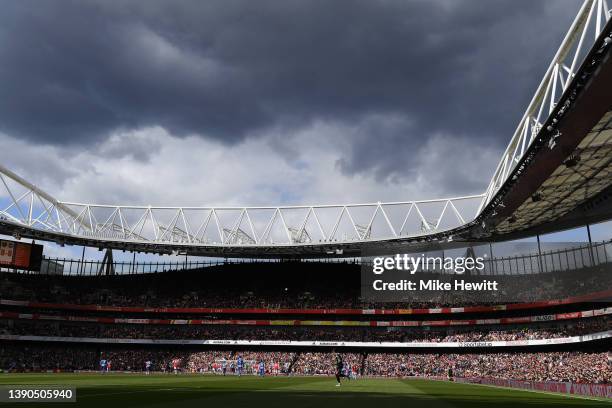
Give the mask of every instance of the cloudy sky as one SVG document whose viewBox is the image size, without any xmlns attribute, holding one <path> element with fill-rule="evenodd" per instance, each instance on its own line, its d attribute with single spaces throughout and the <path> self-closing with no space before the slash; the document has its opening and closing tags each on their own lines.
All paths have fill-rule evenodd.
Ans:
<svg viewBox="0 0 612 408">
<path fill-rule="evenodd" d="M 325 0 L 87 1 L 52 1 L 16 0 L 2 2 L 0 27 L 0 162 L 63 200 L 118 204 L 187 205 L 244 205 L 333 203 L 416 199 L 482 193 L 527 104 L 580 5 L 580 0 Z"/>
</svg>

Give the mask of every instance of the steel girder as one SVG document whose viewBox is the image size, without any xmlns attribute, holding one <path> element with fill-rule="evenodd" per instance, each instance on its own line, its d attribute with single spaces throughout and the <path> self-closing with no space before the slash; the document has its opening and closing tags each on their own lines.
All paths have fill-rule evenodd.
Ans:
<svg viewBox="0 0 612 408">
<path fill-rule="evenodd" d="M 177 207 L 121 206 L 61 202 L 0 165 L 0 197 L 5 196 L 5 203 L 0 213 L 5 220 L 31 228 L 60 233 L 88 239 L 117 240 L 142 243 L 235 246 L 314 245 L 318 243 L 348 243 L 358 241 L 363 242 L 425 235 L 458 227 L 473 219 L 484 195 L 478 195 L 435 200 L 337 205 L 289 206 L 267 207 Z"/>
<path fill-rule="evenodd" d="M 506 149 L 485 192 L 485 198 L 481 206 L 480 211 L 488 204 L 503 185 L 535 139 L 574 78 L 582 62 L 593 46 L 611 17 L 611 11 L 606 0 L 585 0 L 547 70 L 518 125 L 509 144 Z"/>
</svg>

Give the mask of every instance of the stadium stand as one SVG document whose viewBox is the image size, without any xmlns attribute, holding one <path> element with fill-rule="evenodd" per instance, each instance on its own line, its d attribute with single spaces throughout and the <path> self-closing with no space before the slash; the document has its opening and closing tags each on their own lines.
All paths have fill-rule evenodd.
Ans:
<svg viewBox="0 0 612 408">
<path fill-rule="evenodd" d="M 239 354 L 247 362 L 245 374 L 252 374 L 252 362 L 265 361 L 268 375 L 332 375 L 334 370 L 332 352 L 280 352 L 220 350 L 210 351 L 199 351 L 112 349 L 102 349 L 74 346 L 70 348 L 32 345 L 20 346 L 7 345 L 0 350 L 0 365 L 4 370 L 16 372 L 45 371 L 99 370 L 98 361 L 102 357 L 112 362 L 112 370 L 144 372 L 146 360 L 153 362 L 152 371 L 171 372 L 173 360 L 180 360 L 180 371 L 221 375 L 224 360 L 228 375 L 235 374 L 235 362 Z M 383 377 L 408 377 L 421 376 L 437 378 L 445 378 L 451 368 L 455 377 L 469 377 L 546 381 L 565 381 L 577 383 L 612 384 L 612 359 L 610 353 L 600 352 L 538 352 L 534 353 L 480 353 L 476 354 L 402 353 L 343 353 L 343 359 L 356 375 Z"/>
<path fill-rule="evenodd" d="M 10 293 L 10 297 L 4 299 L 61 304 L 108 306 L 119 307 L 170 308 L 177 311 L 182 308 L 277 309 L 409 309 L 474 306 L 483 306 L 482 294 L 475 292 L 471 297 L 467 294 L 451 303 L 442 295 L 434 295 L 426 302 L 416 302 L 407 296 L 405 301 L 377 303 L 362 299 L 360 289 L 360 265 L 352 263 L 334 263 L 288 262 L 264 264 L 230 264 L 201 269 L 152 274 L 100 277 L 83 277 L 27 275 L 7 273 L 0 274 L 0 287 L 3 293 Z M 520 299 L 521 303 L 556 301 L 570 297 L 587 300 L 602 300 L 593 296 L 608 297 L 612 294 L 612 278 L 608 272 L 609 265 L 538 274 L 550 276 L 545 285 L 533 275 L 506 275 L 495 276 L 510 293 L 506 298 Z M 510 302 L 501 297 L 495 304 Z"/>
<path fill-rule="evenodd" d="M 220 265 L 202 269 L 124 276 L 94 277 L 0 273 L 0 369 L 6 372 L 60 371 L 100 371 L 100 360 L 111 361 L 111 371 L 236 375 L 238 355 L 244 359 L 244 374 L 254 374 L 262 362 L 267 375 L 322 376 L 335 374 L 334 352 L 342 353 L 346 375 L 356 377 L 424 377 L 447 380 L 450 373 L 460 382 L 502 381 L 569 382 L 576 384 L 608 384 L 612 382 L 612 357 L 609 352 L 612 323 L 611 294 L 604 285 L 578 285 L 569 297 L 564 289 L 576 280 L 569 272 L 555 274 L 557 287 L 548 287 L 546 293 L 525 279 L 510 277 L 532 302 L 487 304 L 468 298 L 461 305 L 445 303 L 445 299 L 435 298 L 430 302 L 372 303 L 360 298 L 358 263 L 275 262 Z M 590 279 L 610 279 L 605 269 L 590 268 Z"/>
</svg>

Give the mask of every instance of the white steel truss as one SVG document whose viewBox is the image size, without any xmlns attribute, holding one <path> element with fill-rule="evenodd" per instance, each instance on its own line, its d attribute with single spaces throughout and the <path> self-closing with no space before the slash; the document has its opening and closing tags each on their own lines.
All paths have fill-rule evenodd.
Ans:
<svg viewBox="0 0 612 408">
<path fill-rule="evenodd" d="M 0 197 L 4 197 L 0 211 L 0 216 L 6 220 L 21 225 L 46 231 L 62 233 L 75 237 L 128 242 L 166 244 L 237 246 L 310 245 L 320 243 L 347 243 L 359 241 L 363 242 L 425 235 L 448 230 L 458 227 L 473 219 L 484 195 L 433 200 L 362 204 L 264 207 L 175 207 L 119 206 L 60 202 L 0 165 L 0 181 L 5 194 L 0 190 Z"/>
<path fill-rule="evenodd" d="M 581 64 L 602 32 L 611 15 L 611 11 L 606 0 L 585 0 L 563 41 L 547 70 L 516 129 L 513 136 L 502 157 L 496 169 L 493 177 L 485 193 L 485 199 L 482 204 L 481 209 L 489 203 L 508 178 L 527 150 L 531 143 L 536 137 L 568 87 L 574 78 Z"/>
<path fill-rule="evenodd" d="M 164 207 L 84 204 L 59 201 L 4 167 L 0 166 L 0 220 L 33 229 L 93 240 L 198 246 L 241 247 L 304 246 L 378 241 L 422 237 L 452 230 L 473 221 L 497 193 L 547 121 L 610 18 L 610 10 L 606 0 L 585 0 L 522 118 L 484 194 L 446 199 L 359 204 L 262 207 Z"/>
</svg>

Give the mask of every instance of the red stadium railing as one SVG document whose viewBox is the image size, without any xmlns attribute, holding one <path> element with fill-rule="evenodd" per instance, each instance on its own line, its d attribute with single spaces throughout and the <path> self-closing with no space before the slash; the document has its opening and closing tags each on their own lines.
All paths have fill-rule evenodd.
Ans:
<svg viewBox="0 0 612 408">
<path fill-rule="evenodd" d="M 598 309 L 565 313 L 517 317 L 501 318 L 452 320 L 416 321 L 365 321 L 293 320 L 232 319 L 148 319 L 101 317 L 73 316 L 64 316 L 10 312 L 0 312 L 0 318 L 24 320 L 61 321 L 114 324 L 163 325 L 238 325 L 261 326 L 333 326 L 356 327 L 427 327 L 508 324 L 533 323 L 588 318 L 608 315 L 612 314 L 612 307 Z"/>
<path fill-rule="evenodd" d="M 0 305 L 42 309 L 90 311 L 134 313 L 165 313 L 188 314 L 263 314 L 286 315 L 411 315 L 434 314 L 447 314 L 481 312 L 491 312 L 543 308 L 562 305 L 606 299 L 612 297 L 612 289 L 576 296 L 558 300 L 553 300 L 525 303 L 517 303 L 501 305 L 453 307 L 410 309 L 349 309 L 345 308 L 321 309 L 275 308 L 225 308 L 195 307 L 185 308 L 118 306 L 65 304 L 4 299 L 0 299 Z"/>
</svg>

